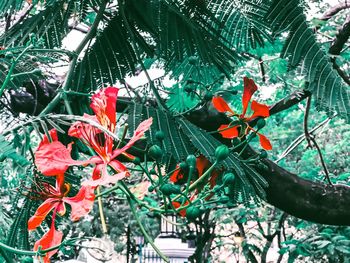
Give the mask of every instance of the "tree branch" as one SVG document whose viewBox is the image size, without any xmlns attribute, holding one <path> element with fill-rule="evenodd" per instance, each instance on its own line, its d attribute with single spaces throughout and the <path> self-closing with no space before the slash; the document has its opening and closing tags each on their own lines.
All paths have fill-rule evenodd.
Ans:
<svg viewBox="0 0 350 263">
<path fill-rule="evenodd" d="M 346 0 L 346 1 L 340 3 L 334 6 L 333 6 L 323 14 L 321 18 L 318 19 L 325 21 L 327 21 L 328 20 L 341 11 L 345 9 L 350 8 L 350 2 Z"/>
<path fill-rule="evenodd" d="M 348 16 L 345 21 L 343 25 L 339 30 L 333 41 L 333 42 L 329 50 L 330 55 L 332 55 L 331 60 L 333 64 L 333 67 L 347 84 L 350 85 L 350 79 L 348 75 L 343 71 L 337 63 L 336 60 L 336 56 L 339 56 L 350 36 L 350 16 Z"/>
</svg>

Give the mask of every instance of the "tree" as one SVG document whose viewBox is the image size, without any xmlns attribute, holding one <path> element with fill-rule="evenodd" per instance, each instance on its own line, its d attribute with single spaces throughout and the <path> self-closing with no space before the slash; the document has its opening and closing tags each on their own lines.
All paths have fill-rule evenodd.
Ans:
<svg viewBox="0 0 350 263">
<path fill-rule="evenodd" d="M 179 202 L 179 207 L 174 207 L 179 192 L 190 198 L 193 192 L 197 199 L 210 202 L 209 195 L 218 207 L 262 199 L 291 215 L 317 223 L 348 226 L 350 189 L 345 185 L 332 183 L 321 149 L 308 126 L 310 110 L 314 105 L 330 117 L 349 119 L 349 79 L 346 69 L 346 42 L 350 36 L 348 20 L 344 20 L 340 12 L 350 6 L 345 2 L 333 7 L 314 23 L 313 30 L 305 15 L 305 4 L 298 0 L 244 1 L 178 1 L 158 0 L 146 1 L 125 0 L 116 2 L 104 0 L 17 1 L 7 0 L 0 3 L 0 12 L 3 16 L 0 54 L 1 94 L 4 117 L 7 113 L 18 125 L 3 131 L 1 159 L 11 159 L 19 175 L 13 183 L 23 192 L 27 189 L 35 190 L 36 182 L 53 183 L 34 168 L 33 130 L 50 138 L 49 128 L 67 132 L 66 122 L 79 121 L 100 129 L 111 137 L 115 130 L 100 123 L 92 123 L 86 118 L 77 116 L 91 111 L 89 94 L 103 86 L 113 85 L 118 81 L 125 94 L 117 103 L 116 111 L 122 116 L 127 115 L 128 128 L 124 128 L 119 137 L 105 138 L 125 141 L 127 129 L 133 133 L 143 121 L 153 117 L 153 122 L 146 134 L 147 140 L 139 142 L 127 152 L 137 157 L 127 166 L 145 172 L 156 193 L 154 200 L 161 201 L 166 210 L 189 213 L 185 200 Z M 259 131 L 266 125 L 265 117 L 282 113 L 306 99 L 303 135 L 296 144 L 305 139 L 309 145 L 317 150 L 327 183 L 303 179 L 297 175 L 289 172 L 267 158 L 266 152 L 252 148 L 256 136 L 265 142 L 261 145 L 266 148 L 266 138 Z M 254 86 L 253 77 L 258 84 L 284 83 L 284 98 L 270 103 L 268 114 L 247 118 L 245 114 L 229 116 L 218 106 L 213 101 L 219 98 L 238 108 L 240 99 L 235 96 L 242 91 L 242 80 L 245 75 L 251 78 L 245 78 L 245 88 Z M 6 241 L 7 245 L 29 249 L 29 243 L 18 245 L 20 233 L 27 233 L 27 218 L 40 203 L 19 195 L 13 202 L 25 199 L 24 207 L 20 210 Z M 343 24 L 329 45 L 318 39 L 318 33 L 328 35 L 323 23 L 334 16 Z M 177 83 L 169 88 L 164 87 L 162 78 L 152 81 L 147 70 L 151 65 L 164 69 Z M 85 36 L 73 52 L 64 48 L 61 41 L 73 30 L 81 31 Z M 148 84 L 141 87 L 132 87 L 125 76 L 141 72 L 148 78 Z M 79 141 L 73 149 L 74 157 L 91 156 L 90 150 Z M 123 183 L 121 194 L 126 194 L 135 214 L 135 205 L 147 207 L 147 203 L 135 202 L 128 191 L 129 187 Z M 82 170 L 78 178 L 66 174 L 66 182 L 76 187 L 72 190 L 78 193 Z M 264 59 L 277 54 L 281 56 L 280 62 L 288 66 L 288 71 Z M 180 170 L 185 180 L 167 182 L 173 170 Z M 55 66 L 69 65 L 67 73 L 61 81 L 58 77 Z M 193 153 L 198 158 L 205 158 L 206 165 L 203 171 L 193 163 Z M 201 207 L 197 204 L 192 206 L 200 211 L 193 218 L 205 217 L 202 212 L 213 205 Z M 73 140 L 67 135 L 59 134 L 58 140 L 66 144 Z M 127 155 L 117 159 L 124 164 L 131 162 Z M 232 173 L 231 184 L 225 184 L 224 177 Z M 14 256 L 0 248 L 3 257 L 8 258 Z M 167 179 L 163 181 L 160 166 L 165 168 Z M 222 124 L 232 133 L 225 137 Z M 255 69 L 248 70 L 249 63 L 256 63 Z M 152 175 L 158 175 L 158 182 L 153 182 Z M 20 111 L 27 114 L 24 118 L 19 115 Z M 232 148 L 228 154 L 224 145 Z M 233 127 L 239 136 L 233 136 Z M 216 152 L 220 148 L 224 157 Z M 211 184 L 205 186 L 211 177 Z M 258 68 L 260 75 L 254 74 Z M 18 140 L 26 140 L 22 145 Z"/>
</svg>

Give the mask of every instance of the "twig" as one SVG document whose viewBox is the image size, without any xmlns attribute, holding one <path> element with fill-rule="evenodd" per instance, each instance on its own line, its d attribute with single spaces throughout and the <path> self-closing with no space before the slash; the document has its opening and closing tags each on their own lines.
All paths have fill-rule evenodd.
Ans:
<svg viewBox="0 0 350 263">
<path fill-rule="evenodd" d="M 307 99 L 306 107 L 305 111 L 304 120 L 304 131 L 305 137 L 308 143 L 308 147 L 312 148 L 310 147 L 312 147 L 311 141 L 317 150 L 325 175 L 325 177 L 330 185 L 333 185 L 329 177 L 329 173 L 326 165 L 320 148 L 315 138 L 309 133 L 308 128 L 308 119 L 311 103 L 311 97 L 310 95 Z"/>
</svg>

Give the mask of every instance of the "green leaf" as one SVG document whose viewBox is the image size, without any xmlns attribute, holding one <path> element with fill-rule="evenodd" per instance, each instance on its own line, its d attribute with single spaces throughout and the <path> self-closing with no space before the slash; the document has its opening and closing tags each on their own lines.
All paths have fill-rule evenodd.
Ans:
<svg viewBox="0 0 350 263">
<path fill-rule="evenodd" d="M 181 113 L 195 106 L 199 101 L 197 97 L 190 96 L 187 92 L 183 90 L 185 89 L 178 84 L 175 84 L 171 89 L 171 93 L 166 103 L 170 110 L 177 113 Z"/>
<path fill-rule="evenodd" d="M 0 136 L 0 161 L 3 161 L 8 158 L 12 160 L 18 165 L 23 167 L 29 165 L 30 163 L 26 158 L 18 154 L 11 144 L 1 135 Z"/>
</svg>

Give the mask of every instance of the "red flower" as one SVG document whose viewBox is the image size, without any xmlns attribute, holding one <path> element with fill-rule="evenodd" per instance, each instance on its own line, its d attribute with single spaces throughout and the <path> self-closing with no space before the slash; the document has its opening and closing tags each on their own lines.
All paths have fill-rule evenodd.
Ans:
<svg viewBox="0 0 350 263">
<path fill-rule="evenodd" d="M 115 159 L 118 155 L 122 154 L 129 158 L 135 158 L 126 152 L 136 141 L 140 139 L 149 128 L 152 123 L 152 117 L 141 123 L 137 128 L 133 136 L 125 146 L 120 149 L 113 149 L 114 145 L 114 139 L 109 135 L 104 133 L 99 129 L 89 124 L 78 121 L 73 124 L 69 130 L 69 135 L 78 138 L 84 143 L 90 147 L 96 152 L 96 156 L 91 157 L 89 160 L 81 161 L 73 160 L 70 155 L 71 149 L 71 143 L 67 147 L 58 141 L 56 136 L 51 143 L 45 138 L 40 145 L 36 153 L 36 164 L 39 170 L 45 175 L 51 175 L 62 174 L 67 170 L 69 166 L 78 165 L 96 164 L 92 176 L 92 180 L 85 181 L 83 185 L 95 187 L 99 185 L 104 185 L 113 184 L 129 175 L 127 169 L 122 163 Z M 116 127 L 116 101 L 119 88 L 109 87 L 101 90 L 92 97 L 91 107 L 96 115 L 93 116 L 85 114 L 84 117 L 92 120 L 98 123 L 110 132 L 115 133 Z M 107 170 L 108 164 L 118 173 L 112 176 L 108 175 Z"/>
<path fill-rule="evenodd" d="M 259 136 L 260 143 L 262 147 L 266 150 L 271 150 L 272 146 L 269 140 L 265 136 L 260 133 L 256 132 L 253 128 L 249 126 L 248 122 L 258 117 L 262 117 L 264 118 L 270 115 L 269 111 L 269 107 L 267 105 L 261 104 L 254 100 L 252 100 L 250 107 L 253 113 L 249 118 L 246 115 L 249 103 L 253 95 L 257 90 L 258 88 L 252 79 L 244 77 L 244 89 L 242 99 L 242 105 L 243 109 L 241 114 L 235 113 L 228 105 L 224 99 L 218 96 L 212 98 L 212 102 L 214 107 L 220 112 L 224 113 L 228 112 L 230 116 L 234 116 L 240 119 L 240 124 L 234 125 L 233 126 L 227 125 L 221 125 L 218 129 L 224 138 L 228 138 L 231 139 L 240 136 L 240 129 L 244 131 L 244 134 L 248 134 L 250 130 L 254 132 Z"/>
<path fill-rule="evenodd" d="M 35 213 L 28 221 L 28 230 L 33 230 L 38 227 L 50 212 L 54 209 L 53 216 L 53 222 L 55 217 L 56 213 L 60 214 L 62 216 L 65 214 L 66 210 L 65 204 L 69 204 L 71 207 L 71 221 L 77 221 L 82 217 L 89 213 L 92 208 L 94 201 L 95 197 L 93 188 L 84 186 L 83 185 L 75 197 L 67 197 L 70 190 L 70 185 L 66 183 L 60 185 L 58 181 L 56 181 L 56 186 L 54 187 L 49 184 L 45 184 L 45 189 L 39 194 L 46 199 L 38 208 Z"/>
<path fill-rule="evenodd" d="M 58 177 L 56 181 L 56 186 L 54 187 L 48 183 L 43 184 L 44 188 L 41 192 L 38 193 L 41 197 L 46 199 L 38 208 L 33 216 L 28 221 L 28 230 L 33 230 L 39 226 L 49 213 L 53 210 L 53 212 L 50 230 L 44 234 L 42 238 L 35 243 L 34 247 L 34 251 L 38 250 L 40 245 L 42 250 L 44 250 L 61 244 L 63 233 L 55 229 L 55 219 L 57 213 L 63 216 L 66 213 L 65 202 L 71 206 L 71 220 L 74 221 L 78 220 L 82 217 L 89 213 L 93 205 L 95 197 L 93 188 L 82 186 L 76 196 L 72 197 L 66 197 L 70 190 L 70 184 L 64 184 L 62 177 Z M 43 259 L 45 263 L 50 263 L 50 257 L 58 251 L 54 250 L 47 253 Z"/>
</svg>

